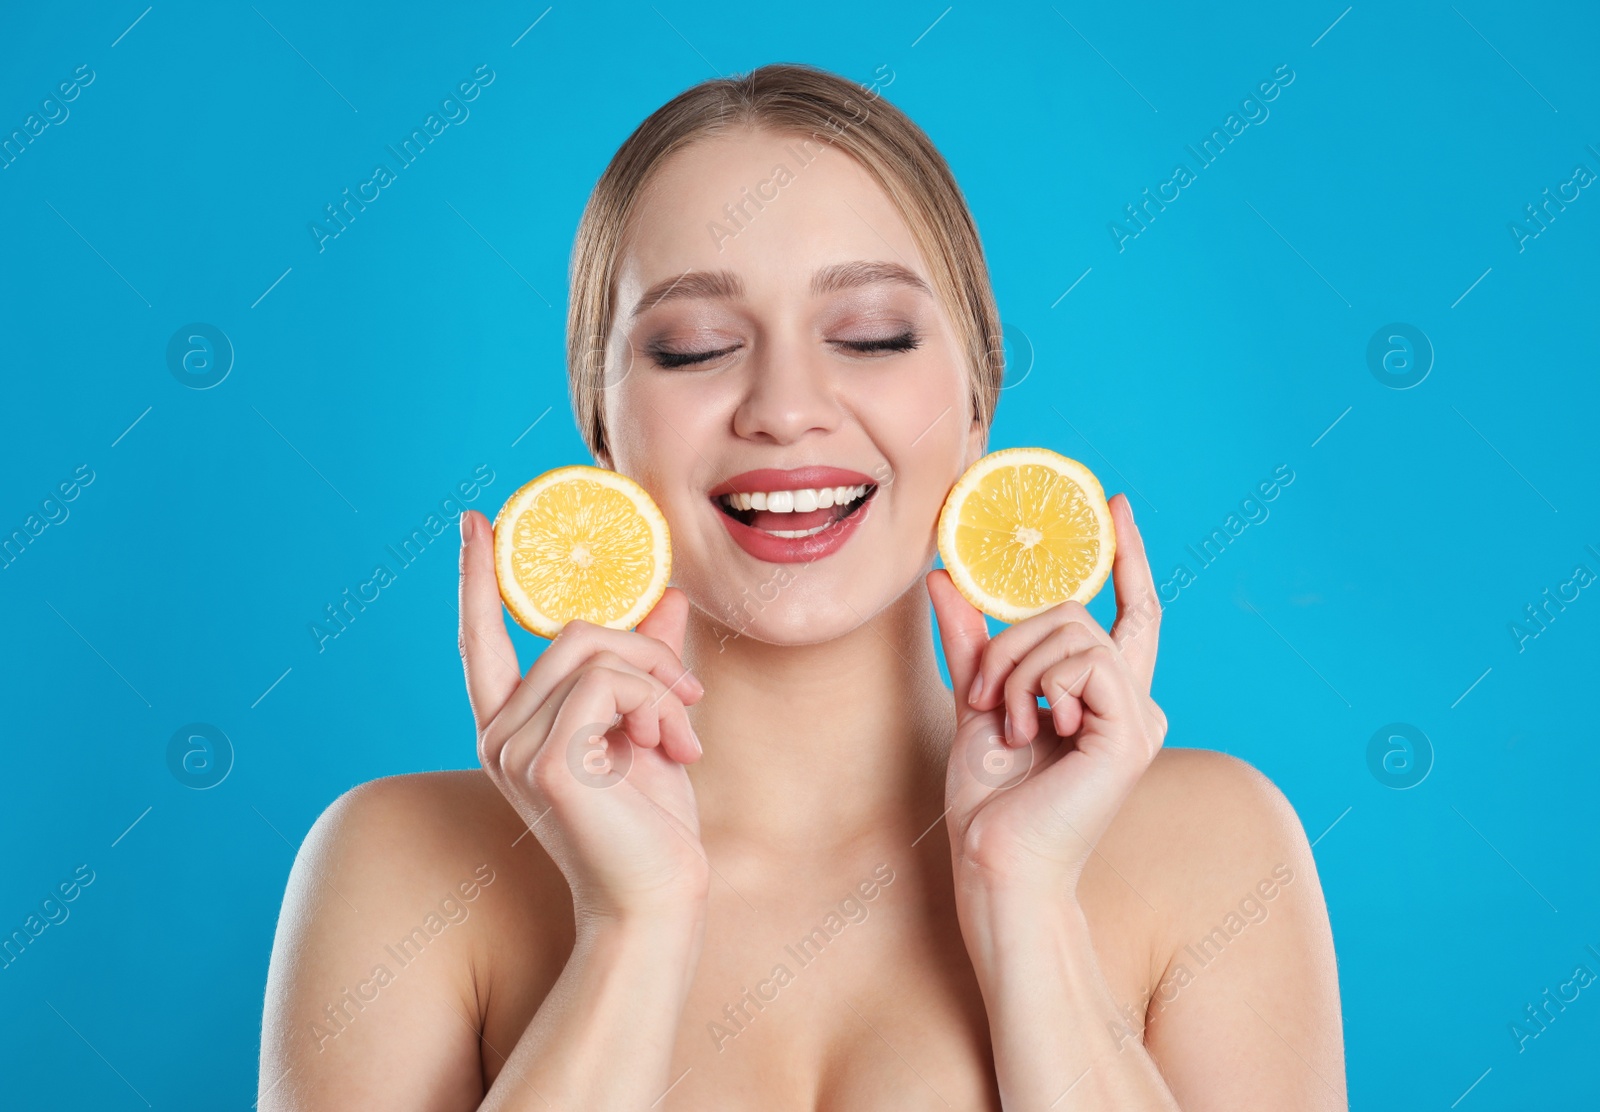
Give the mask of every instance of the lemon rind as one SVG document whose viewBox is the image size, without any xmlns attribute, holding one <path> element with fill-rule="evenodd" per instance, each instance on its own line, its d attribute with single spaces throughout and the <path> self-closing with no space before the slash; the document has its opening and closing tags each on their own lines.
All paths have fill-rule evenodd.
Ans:
<svg viewBox="0 0 1600 1112">
<path fill-rule="evenodd" d="M 511 570 L 512 530 L 499 528 L 503 522 L 509 522 L 525 505 L 546 488 L 577 478 L 592 480 L 627 495 L 652 528 L 655 560 L 659 569 L 649 590 L 643 593 L 625 613 L 605 623 L 608 628 L 632 629 L 650 612 L 663 595 L 672 573 L 670 535 L 666 519 L 653 499 L 637 482 L 617 472 L 587 465 L 567 465 L 549 470 L 528 481 L 511 494 L 502 505 L 494 520 L 494 561 L 498 588 L 502 602 L 519 625 L 538 636 L 554 640 L 565 623 L 542 612 L 520 589 L 507 587 L 516 582 Z"/>
<path fill-rule="evenodd" d="M 940 513 L 937 529 L 937 543 L 942 562 L 959 592 L 980 611 L 1003 622 L 1014 624 L 1048 610 L 1064 601 L 1088 602 L 1098 593 L 1110 576 L 1115 554 L 1115 528 L 1101 482 L 1085 464 L 1050 449 L 1034 447 L 1019 447 L 998 450 L 981 458 L 965 471 L 948 494 Z M 1104 520 L 1102 551 L 1094 569 L 1069 598 L 1030 608 L 1010 604 L 983 591 L 959 560 L 953 559 L 955 530 L 961 505 L 976 487 L 980 479 L 999 466 L 1013 466 L 1030 462 L 1042 464 L 1066 475 L 1092 496 L 1098 518 L 1103 508 Z"/>
</svg>

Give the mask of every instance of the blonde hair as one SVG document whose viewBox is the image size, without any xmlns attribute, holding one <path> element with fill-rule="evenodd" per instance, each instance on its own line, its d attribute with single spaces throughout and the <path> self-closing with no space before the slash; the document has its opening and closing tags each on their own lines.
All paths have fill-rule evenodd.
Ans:
<svg viewBox="0 0 1600 1112">
<path fill-rule="evenodd" d="M 896 107 L 851 81 L 812 66 L 773 63 L 740 76 L 709 80 L 683 91 L 646 118 L 618 149 L 591 193 L 578 227 L 570 268 L 567 357 L 572 404 L 581 433 L 597 460 L 606 460 L 610 449 L 602 420 L 607 348 L 615 317 L 615 286 L 619 257 L 633 216 L 654 172 L 667 158 L 695 141 L 747 128 L 799 135 L 835 146 L 855 159 L 877 181 L 900 212 L 931 271 L 934 288 L 952 318 L 970 362 L 973 410 L 985 430 L 992 420 L 1004 370 L 1002 330 L 976 225 L 947 163 L 922 130 Z"/>
</svg>

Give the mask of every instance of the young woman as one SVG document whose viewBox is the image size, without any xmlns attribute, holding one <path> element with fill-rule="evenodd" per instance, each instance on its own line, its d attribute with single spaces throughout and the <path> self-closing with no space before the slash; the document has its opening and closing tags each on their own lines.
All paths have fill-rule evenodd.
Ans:
<svg viewBox="0 0 1600 1112">
<path fill-rule="evenodd" d="M 290 877 L 267 985 L 260 1084 L 262 1109 L 1044 1109 L 1327 1110 L 1346 1106 L 1335 953 L 1314 863 L 1297 818 L 1278 790 L 1245 764 L 1202 749 L 1162 750 L 1168 720 L 1150 696 L 1161 610 L 1128 499 L 1114 496 L 1116 621 L 1107 632 L 1078 604 L 1064 604 L 994 635 L 934 563 L 936 515 L 960 472 L 983 454 L 999 387 L 1000 327 L 975 226 L 946 164 L 915 124 L 877 95 L 815 68 L 781 65 L 693 87 L 651 115 L 617 152 L 588 202 L 573 257 L 568 359 L 576 417 L 598 461 L 640 481 L 671 524 L 675 585 L 631 633 L 571 622 L 522 675 L 503 621 L 485 517 L 462 515 L 460 639 L 482 770 L 389 777 L 349 791 L 311 829 Z M 764 493 L 768 509 L 738 509 L 728 493 Z M 930 601 L 954 688 L 940 681 Z M 1217 728 L 1186 724 L 1185 741 L 1204 742 Z M 589 739 L 609 729 L 605 762 Z"/>
</svg>

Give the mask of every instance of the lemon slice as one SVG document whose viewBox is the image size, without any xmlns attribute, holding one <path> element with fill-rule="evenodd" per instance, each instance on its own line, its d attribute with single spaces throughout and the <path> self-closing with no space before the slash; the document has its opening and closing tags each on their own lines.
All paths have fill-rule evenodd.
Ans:
<svg viewBox="0 0 1600 1112">
<path fill-rule="evenodd" d="M 1069 599 L 1086 603 L 1102 587 L 1112 568 L 1116 533 L 1102 486 L 1090 470 L 1079 462 L 1043 448 L 1013 448 L 985 455 L 963 474 L 949 493 L 938 520 L 938 550 L 955 586 L 975 606 L 992 617 L 1013 624 Z"/>
<path fill-rule="evenodd" d="M 507 499 L 494 521 L 494 557 L 500 596 L 515 619 L 529 631 L 552 640 L 568 620 L 579 619 L 616 629 L 632 629 L 654 606 L 666 588 L 672 565 L 667 521 L 647 492 L 632 480 L 613 471 L 578 465 L 553 469 L 524 484 Z"/>
</svg>

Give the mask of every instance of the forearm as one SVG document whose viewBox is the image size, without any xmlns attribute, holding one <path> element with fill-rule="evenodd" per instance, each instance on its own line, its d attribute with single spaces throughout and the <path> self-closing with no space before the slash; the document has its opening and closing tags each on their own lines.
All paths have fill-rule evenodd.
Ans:
<svg viewBox="0 0 1600 1112">
<path fill-rule="evenodd" d="M 563 1112 L 602 1108 L 648 1108 L 671 1083 L 670 1068 L 677 1027 L 698 956 L 703 919 L 698 911 L 630 922 L 608 919 L 580 922 L 576 942 L 567 965 L 518 1042 L 480 1108 L 480 1112 Z"/>
<path fill-rule="evenodd" d="M 975 886 L 959 894 L 958 908 L 961 926 L 986 1005 L 1002 1106 L 1009 1112 L 1067 1112 L 1071 1110 L 1178 1110 L 1177 1104 L 1137 1031 L 1131 1031 L 1103 976 L 1081 908 L 1064 897 L 996 891 Z"/>
</svg>

